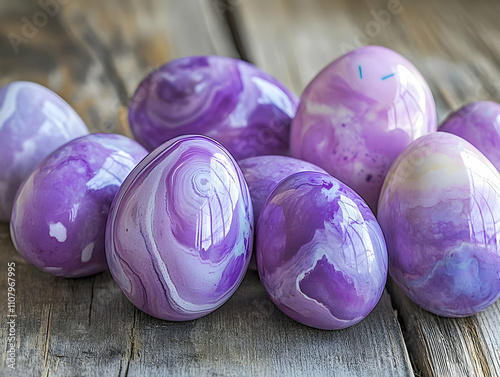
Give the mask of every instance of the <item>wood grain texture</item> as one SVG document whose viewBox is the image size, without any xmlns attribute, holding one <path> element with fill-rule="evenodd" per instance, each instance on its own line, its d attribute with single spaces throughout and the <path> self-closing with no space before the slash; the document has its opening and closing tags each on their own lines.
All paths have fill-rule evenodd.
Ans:
<svg viewBox="0 0 500 377">
<path fill-rule="evenodd" d="M 0 4 L 0 86 L 15 80 L 34 81 L 46 86 L 58 93 L 74 107 L 93 132 L 117 132 L 130 136 L 126 110 L 129 99 L 139 82 L 153 69 L 168 61 L 181 56 L 197 54 L 237 55 L 223 18 L 209 2 L 202 0 L 169 1 L 159 0 L 129 1 L 113 0 L 51 0 L 57 5 L 49 15 L 36 1 L 22 0 L 4 0 Z M 47 21 L 44 26 L 43 17 L 38 20 L 40 12 L 46 15 Z M 31 30 L 27 25 L 33 24 Z"/>
<path fill-rule="evenodd" d="M 393 1 L 302 0 L 125 0 L 60 0 L 60 10 L 16 51 L 9 40 L 9 32 L 22 36 L 23 18 L 32 19 L 41 8 L 36 1 L 4 0 L 0 4 L 0 85 L 19 79 L 36 81 L 54 90 L 74 106 L 93 131 L 111 131 L 129 134 L 126 116 L 127 103 L 137 84 L 150 70 L 173 58 L 195 54 L 242 55 L 281 80 L 298 94 L 322 67 L 351 47 L 363 44 L 380 44 L 396 50 L 414 62 L 428 80 L 436 100 L 440 121 L 451 110 L 470 100 L 500 100 L 500 26 L 496 19 L 500 9 L 500 3 L 495 1 L 444 0 L 439 2 L 401 0 L 395 14 L 388 10 Z M 319 331 L 298 324 L 284 316 L 268 299 L 255 273 L 249 273 L 240 288 L 227 304 L 212 314 L 195 321 L 177 323 L 158 320 L 135 309 L 122 294 L 107 272 L 76 280 L 55 278 L 40 272 L 28 264 L 14 251 L 6 224 L 0 224 L 0 275 L 5 276 L 8 262 L 16 262 L 17 314 L 17 371 L 5 370 L 7 326 L 0 326 L 0 376 L 144 376 L 148 375 L 289 376 L 409 376 L 413 375 L 410 357 L 416 376 L 500 376 L 500 305 L 496 304 L 477 316 L 458 320 L 443 319 L 421 310 L 408 300 L 394 284 L 389 284 L 377 308 L 362 323 L 342 331 Z M 0 302 L 7 302 L 7 281 L 0 281 Z M 376 21 L 374 14 L 388 14 L 380 11 L 390 12 L 389 22 Z M 6 313 L 6 304 L 2 304 L 1 313 Z"/>
<path fill-rule="evenodd" d="M 54 376 L 127 375 L 210 375 L 231 376 L 332 375 L 362 376 L 368 373 L 402 377 L 413 374 L 402 336 L 387 293 L 367 320 L 348 330 L 336 332 L 319 331 L 299 325 L 281 314 L 267 297 L 255 273 L 249 275 L 237 293 L 223 308 L 200 320 L 183 323 L 162 322 L 139 311 L 129 303 L 107 273 L 75 280 L 53 278 L 26 264 L 15 251 L 9 239 L 7 225 L 0 225 L 0 262 L 6 268 L 8 262 L 16 261 L 17 301 L 17 363 L 18 369 L 12 375 Z M 127 134 L 126 107 L 131 94 L 138 83 L 150 70 L 174 57 L 196 54 L 238 55 L 227 25 L 228 12 L 234 11 L 234 5 L 213 1 L 121 1 L 71 1 L 64 5 L 32 39 L 18 46 L 18 53 L 8 43 L 8 34 L 12 30 L 22 36 L 22 17 L 32 18 L 40 9 L 32 2 L 1 3 L 0 14 L 6 22 L 0 22 L 1 47 L 0 68 L 5 72 L 2 83 L 18 79 L 38 81 L 58 92 L 74 106 L 93 131 L 113 131 Z M 0 300 L 6 301 L 6 280 L 0 283 Z M 6 349 L 6 327 L 2 327 L 2 349 Z M 6 353 L 2 353 L 2 367 L 6 366 Z"/>
<path fill-rule="evenodd" d="M 425 311 L 410 301 L 392 280 L 388 285 L 395 306 L 399 308 L 399 317 L 403 330 L 407 347 L 414 365 L 416 375 L 421 376 L 498 376 L 500 370 L 499 366 L 500 338 L 499 334 L 500 324 L 500 306 L 498 302 L 479 314 L 467 318 L 453 319 L 440 317 Z"/>
<path fill-rule="evenodd" d="M 307 84 L 323 67 L 349 50 L 364 45 L 372 44 L 385 46 L 397 51 L 414 63 L 428 81 L 436 101 L 440 122 L 451 110 L 473 100 L 500 100 L 500 47 L 498 41 L 500 37 L 500 28 L 497 19 L 500 9 L 500 2 L 485 0 L 472 2 L 464 0 L 425 1 L 395 0 L 352 1 L 342 0 L 258 0 L 246 1 L 242 0 L 235 12 L 246 53 L 250 60 L 289 85 L 299 95 Z"/>
<path fill-rule="evenodd" d="M 317 0 L 305 2 L 298 0 L 242 1 L 236 12 L 237 23 L 249 59 L 279 78 L 300 94 L 309 81 L 324 66 L 350 49 L 369 44 L 382 45 L 396 50 L 414 63 L 428 81 L 436 101 L 440 122 L 451 111 L 471 101 L 484 100 L 500 100 L 500 26 L 497 17 L 500 11 L 500 2 L 494 1 L 392 1 L 381 0 L 358 2 Z M 500 376 L 500 304 L 497 303 L 478 315 L 463 319 L 449 319 L 438 317 L 417 307 L 393 283 L 388 285 L 393 307 L 397 310 L 416 375 L 423 376 Z"/>
<path fill-rule="evenodd" d="M 186 322 L 169 322 L 154 318 L 135 309 L 120 291 L 107 272 L 92 277 L 79 279 L 62 279 L 49 276 L 28 265 L 15 251 L 9 239 L 7 224 L 0 224 L 0 264 L 6 272 L 8 262 L 14 261 L 16 265 L 18 332 L 18 369 L 9 376 L 89 376 L 98 374 L 123 376 L 162 375 L 195 376 L 320 376 L 324 375 L 359 376 L 373 375 L 396 376 L 411 376 L 412 372 L 400 329 L 392 310 L 389 297 L 386 293 L 377 307 L 364 321 L 348 329 L 340 331 L 320 331 L 301 325 L 283 315 L 269 300 L 255 272 L 249 272 L 239 290 L 220 310 L 198 320 Z M 0 301 L 6 302 L 6 282 L 3 278 L 0 283 Z M 6 348 L 6 328 L 2 326 L 0 346 Z M 0 362 L 5 366 L 5 354 Z"/>
</svg>

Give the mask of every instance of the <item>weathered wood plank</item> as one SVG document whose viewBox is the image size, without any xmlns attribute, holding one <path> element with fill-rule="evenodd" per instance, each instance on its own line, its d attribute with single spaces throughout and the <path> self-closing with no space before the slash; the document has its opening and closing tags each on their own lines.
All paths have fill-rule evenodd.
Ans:
<svg viewBox="0 0 500 377">
<path fill-rule="evenodd" d="M 7 224 L 0 224 L 0 263 L 2 270 L 2 276 L 6 276 L 8 262 L 16 262 L 16 333 L 18 348 L 16 352 L 16 369 L 12 371 L 6 368 L 6 354 L 2 352 L 2 368 L 5 376 L 37 376 L 60 375 L 85 376 L 94 375 L 97 369 L 105 375 L 117 375 L 121 366 L 127 364 L 130 351 L 127 348 L 133 323 L 134 310 L 111 279 L 108 273 L 102 273 L 92 277 L 80 279 L 60 279 L 41 272 L 26 263 L 15 251 L 10 241 Z M 6 314 L 7 292 L 7 279 L 2 279 L 0 284 L 2 307 L 2 313 Z M 7 338 L 6 328 L 2 325 L 1 336 L 2 351 L 6 349 Z"/>
<path fill-rule="evenodd" d="M 396 50 L 414 63 L 427 80 L 435 97 L 440 121 L 453 109 L 473 100 L 492 100 L 500 98 L 500 72 L 498 47 L 499 29 L 495 17 L 499 10 L 500 3 L 493 1 L 468 2 L 464 1 L 446 0 L 441 2 L 400 0 L 379 0 L 360 2 L 321 0 L 302 1 L 298 0 L 242 0 L 234 10 L 249 59 L 287 84 L 299 95 L 320 69 L 350 49 L 364 45 L 373 44 L 385 46 Z"/>
<path fill-rule="evenodd" d="M 7 262 L 16 261 L 18 332 L 17 371 L 12 376 L 38 375 L 51 376 L 95 375 L 96 371 L 104 375 L 155 375 L 282 376 L 307 376 L 330 375 L 355 376 L 377 375 L 392 376 L 408 376 L 413 375 L 387 293 L 366 320 L 351 328 L 340 331 L 322 331 L 303 326 L 285 317 L 269 300 L 255 272 L 249 273 L 239 290 L 221 309 L 199 320 L 175 323 L 153 318 L 135 309 L 115 285 L 108 273 L 102 273 L 93 277 L 75 280 L 54 278 L 26 264 L 14 250 L 9 240 L 7 224 L 0 224 L 0 264 L 6 269 Z M 0 299 L 6 303 L 6 280 L 0 282 Z M 5 349 L 5 327 L 1 328 L 2 349 Z"/>
<path fill-rule="evenodd" d="M 39 82 L 57 92 L 73 106 L 86 122 L 92 131 L 115 132 L 129 134 L 126 116 L 126 105 L 136 85 L 153 68 L 173 58 L 191 54 L 215 54 L 237 56 L 226 25 L 211 6 L 202 0 L 176 1 L 70 1 L 56 0 L 48 10 L 35 1 L 8 0 L 0 2 L 0 86 L 17 79 Z M 2 267 L 1 275 L 6 276 L 8 262 L 16 262 L 17 298 L 17 370 L 13 373 L 6 368 L 7 330 L 5 323 L 1 326 L 1 358 L 0 375 L 18 376 L 39 375 L 83 376 L 100 374 L 125 376 L 137 345 L 133 343 L 136 311 L 123 296 L 108 274 L 103 273 L 91 278 L 74 280 L 56 279 L 42 273 L 27 264 L 14 251 L 9 239 L 7 225 L 0 224 L 0 259 Z M 7 281 L 1 280 L 2 313 L 7 314 Z"/>
<path fill-rule="evenodd" d="M 0 85 L 19 79 L 38 82 L 54 90 L 69 102 L 82 117 L 92 131 L 115 132 L 129 135 L 126 109 L 129 99 L 138 83 L 153 69 L 170 60 L 181 56 L 197 54 L 212 54 L 237 56 L 225 23 L 211 5 L 203 0 L 172 1 L 152 0 L 141 1 L 55 0 L 50 15 L 35 1 L 8 0 L 0 2 Z M 47 18 L 44 23 L 40 13 Z"/>
<path fill-rule="evenodd" d="M 172 1 L 69 1 L 16 53 L 7 36 L 10 31 L 22 35 L 22 17 L 32 18 L 40 9 L 36 2 L 8 0 L 0 2 L 0 85 L 16 79 L 37 81 L 55 90 L 73 105 L 93 130 L 127 132 L 126 104 L 136 85 L 149 70 L 176 56 L 207 53 L 238 56 L 227 31 L 224 17 L 230 12 L 234 16 L 247 53 L 251 60 L 293 88 L 298 94 L 320 68 L 358 42 L 380 44 L 396 49 L 414 62 L 428 80 L 435 95 L 440 119 L 459 104 L 476 99 L 499 99 L 500 73 L 499 27 L 495 19 L 500 3 L 491 1 L 446 1 L 440 2 L 400 0 L 401 11 L 392 15 L 389 23 L 371 36 L 366 31 L 376 12 L 389 9 L 386 1 L 359 2 L 315 0 L 306 2 L 298 0 L 238 0 L 222 3 L 210 0 Z M 392 311 L 390 299 L 397 310 L 415 369 L 420 375 L 498 375 L 500 342 L 497 304 L 477 316 L 461 320 L 442 319 L 417 308 L 393 284 L 368 319 L 350 329 L 336 332 L 319 331 L 302 326 L 286 318 L 268 300 L 255 274 L 249 274 L 235 296 L 218 311 L 197 321 L 175 323 L 158 320 L 138 311 L 128 302 L 107 273 L 79 280 L 56 279 L 43 274 L 25 263 L 10 243 L 7 226 L 0 226 L 0 265 L 4 272 L 8 262 L 16 261 L 18 368 L 14 375 L 5 369 L 7 353 L 1 352 L 0 374 L 18 376 L 141 375 L 169 374 L 180 375 L 412 375 L 411 368 L 399 325 Z M 0 302 L 7 302 L 7 281 L 0 280 Z M 0 326 L 0 348 L 6 349 L 7 326 Z"/>
<path fill-rule="evenodd" d="M 234 298 L 218 312 L 199 320 L 186 323 L 170 323 L 152 318 L 136 310 L 127 302 L 106 273 L 87 279 L 63 280 L 44 275 L 24 263 L 7 242 L 2 253 L 8 258 L 18 258 L 19 280 L 19 310 L 26 326 L 19 326 L 19 362 L 21 375 L 29 368 L 36 375 L 89 375 L 96 371 L 125 375 L 164 373 L 192 375 L 197 374 L 236 375 L 328 375 L 332 373 L 359 376 L 369 373 L 391 375 L 412 375 L 401 334 L 387 295 L 367 320 L 348 330 L 336 332 L 317 331 L 300 325 L 283 316 L 268 299 L 255 274 L 250 274 Z M 33 76 L 43 83 L 47 74 L 68 91 L 85 98 L 82 115 L 89 114 L 94 130 L 126 130 L 126 121 L 112 112 L 124 113 L 128 97 L 137 83 L 148 70 L 176 55 L 213 53 L 235 55 L 234 50 L 224 40 L 224 13 L 230 9 L 213 2 L 166 2 L 150 1 L 140 6 L 135 2 L 122 3 L 89 1 L 68 3 L 54 19 L 59 23 L 57 27 L 50 25 L 40 31 L 41 40 L 35 39 L 22 46 L 39 49 L 58 33 L 60 41 L 52 47 L 53 65 L 42 72 L 31 67 Z M 72 47 L 71 57 L 77 52 L 86 59 L 78 71 L 72 72 L 74 61 L 59 52 L 60 45 L 67 45 Z M 23 69 L 17 69 L 27 55 L 22 51 L 7 66 L 8 78 L 23 74 Z M 20 7 L 19 15 L 36 11 L 32 7 Z M 193 7 L 199 7 L 203 12 L 193 12 Z M 0 233 L 6 240 L 7 228 Z M 39 52 L 26 50 L 35 57 Z M 215 10 L 216 17 L 206 16 Z"/>
<path fill-rule="evenodd" d="M 180 375 L 256 376 L 321 376 L 326 375 L 353 376 L 379 375 L 390 376 L 408 376 L 412 374 L 404 345 L 400 338 L 400 330 L 392 312 L 388 296 L 384 295 L 380 303 L 367 319 L 352 328 L 340 331 L 323 331 L 305 327 L 284 316 L 269 300 L 255 272 L 249 272 L 243 284 L 227 304 L 207 317 L 186 323 L 172 323 L 156 320 L 140 312 L 136 336 L 142 346 L 140 353 L 141 357 L 130 364 L 130 373 L 137 376 L 146 371 L 176 373 Z"/>
<path fill-rule="evenodd" d="M 256 0 L 241 3 L 236 13 L 240 30 L 249 58 L 291 86 L 299 94 L 319 69 L 341 55 L 347 49 L 367 44 L 383 45 L 398 51 L 412 61 L 426 78 L 435 97 L 440 121 L 451 111 L 468 102 L 480 100 L 500 100 L 500 27 L 496 16 L 500 11 L 500 3 L 493 1 L 417 1 L 373 1 L 357 2 L 314 0 L 306 3 L 298 0 Z M 498 303 L 476 316 L 458 320 L 441 318 L 421 310 L 401 293 L 395 284 L 389 284 L 388 288 L 404 331 L 406 344 L 416 373 L 423 376 L 481 376 L 500 375 L 499 361 L 500 351 L 500 327 L 498 321 L 500 307 Z"/>
<path fill-rule="evenodd" d="M 416 375 L 431 376 L 498 376 L 500 371 L 499 364 L 500 337 L 498 331 L 500 327 L 500 304 L 496 303 L 485 311 L 467 318 L 453 319 L 440 317 L 425 311 L 409 300 L 392 280 L 388 286 L 399 315 L 409 353 L 415 368 Z"/>
</svg>

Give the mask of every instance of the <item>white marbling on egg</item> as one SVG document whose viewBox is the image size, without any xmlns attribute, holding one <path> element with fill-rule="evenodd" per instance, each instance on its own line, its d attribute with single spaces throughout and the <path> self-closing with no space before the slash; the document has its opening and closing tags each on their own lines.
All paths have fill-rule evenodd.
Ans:
<svg viewBox="0 0 500 377">
<path fill-rule="evenodd" d="M 164 261 L 156 243 L 153 240 L 155 239 L 153 219 L 160 217 L 154 213 L 157 211 L 164 211 L 164 209 L 156 203 L 157 199 L 155 195 L 151 195 L 140 199 L 140 206 L 146 210 L 141 226 L 145 231 L 151 247 L 152 255 L 159 270 L 159 272 L 169 292 L 167 298 L 171 306 L 177 310 L 186 313 L 193 313 L 213 310 L 213 303 L 202 304 L 194 303 L 184 299 L 176 287 L 176 283 L 172 280 L 168 265 Z M 244 202 L 240 200 L 238 190 L 231 185 L 229 181 L 238 179 L 236 173 L 227 160 L 227 156 L 215 153 L 211 163 L 211 168 L 219 177 L 222 181 L 230 190 L 227 195 L 232 198 L 231 203 L 231 208 L 234 209 L 237 205 L 244 206 Z M 184 246 L 174 237 L 172 237 L 171 249 L 183 250 L 185 255 L 190 255 L 185 257 L 197 264 L 199 259 L 199 253 Z M 249 238 L 249 230 L 239 239 L 234 247 L 235 252 L 234 257 L 247 253 L 244 240 Z M 220 264 L 221 268 L 215 273 L 210 275 L 210 282 L 219 282 L 224 271 L 224 267 L 230 263 L 231 258 L 225 258 Z M 157 192 L 162 190 L 161 185 L 164 180 L 164 175 L 158 174 L 159 175 L 149 182 L 152 192 Z M 250 229 L 250 222 L 245 216 L 245 211 L 238 211 L 239 215 L 239 223 L 241 227 Z M 167 234 L 173 234 L 171 223 L 167 221 L 163 224 L 164 228 L 163 231 Z M 199 265 L 202 271 L 201 274 L 213 270 L 212 266 L 208 265 Z M 177 156 L 173 155 L 169 157 L 174 161 Z M 226 215 L 232 220 L 232 213 Z M 187 274 L 190 268 L 186 268 Z M 189 174 L 196 174 L 194 171 Z"/>
<path fill-rule="evenodd" d="M 252 82 L 259 88 L 260 92 L 260 96 L 257 103 L 264 104 L 275 104 L 284 111 L 288 115 L 292 117 L 294 116 L 294 105 L 291 100 L 282 89 L 281 89 L 276 85 L 270 82 L 271 81 L 264 80 L 258 77 L 252 77 Z"/>
<path fill-rule="evenodd" d="M 45 115 L 47 120 L 43 123 L 51 123 L 56 126 L 59 132 L 67 139 L 72 139 L 68 133 L 67 127 L 64 126 L 70 123 L 68 120 L 68 115 L 54 104 L 49 101 L 44 101 L 42 109 L 42 113 Z"/>
<path fill-rule="evenodd" d="M 50 232 L 49 231 L 50 236 L 55 238 L 61 243 L 66 241 L 67 237 L 67 230 L 61 222 L 56 222 L 58 223 L 53 223 L 49 224 Z"/>
<path fill-rule="evenodd" d="M 97 173 L 87 184 L 87 188 L 91 190 L 97 190 L 113 185 L 120 186 L 121 184 L 128 174 L 135 166 L 134 160 L 127 152 L 119 151 L 106 158 L 102 168 Z"/>
<path fill-rule="evenodd" d="M 20 82 L 18 83 L 12 83 L 7 91 L 2 108 L 0 110 L 0 130 L 4 126 L 5 122 L 13 115 L 17 107 L 17 96 L 20 90 L 27 86 L 25 83 Z"/>
<path fill-rule="evenodd" d="M 44 267 L 44 271 L 51 274 L 58 274 L 63 269 L 60 267 L 52 267 L 48 266 L 50 267 Z"/>
<path fill-rule="evenodd" d="M 90 242 L 83 250 L 81 256 L 81 261 L 84 263 L 88 262 L 91 259 L 94 248 L 95 243 L 94 242 Z"/>
<path fill-rule="evenodd" d="M 35 142 L 31 139 L 26 139 L 22 144 L 22 150 L 15 152 L 14 157 L 14 161 L 11 169 L 16 169 L 25 165 L 26 163 L 31 161 L 33 156 L 36 154 L 37 146 Z"/>
</svg>

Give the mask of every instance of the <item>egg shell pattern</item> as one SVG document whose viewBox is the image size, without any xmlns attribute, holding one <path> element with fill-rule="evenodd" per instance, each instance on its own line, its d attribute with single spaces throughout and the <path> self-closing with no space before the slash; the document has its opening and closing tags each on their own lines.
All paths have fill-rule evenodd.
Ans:
<svg viewBox="0 0 500 377">
<path fill-rule="evenodd" d="M 75 111 L 61 98 L 51 90 L 36 83 L 17 81 L 0 88 L 0 221 L 9 222 L 15 196 L 21 184 L 30 174 L 39 163 L 52 152 L 69 141 L 89 133 L 87 127 Z"/>
<path fill-rule="evenodd" d="M 435 131 L 437 126 L 436 111 L 432 94 L 423 77 L 409 61 L 394 51 L 378 46 L 367 46 L 351 51 L 330 64 L 319 73 L 307 87 L 301 97 L 297 114 L 292 123 L 290 147 L 293 157 L 311 162 L 321 167 L 348 185 L 361 195 L 375 212 L 383 181 L 392 163 L 408 144 L 424 134 Z"/>
<path fill-rule="evenodd" d="M 290 123 L 296 111 L 298 99 L 293 93 L 277 80 L 257 67 L 241 60 L 219 56 L 193 56 L 176 59 L 156 69 L 139 85 L 131 100 L 129 111 L 129 122 L 135 138 L 150 150 L 176 136 L 190 134 L 201 134 L 211 137 L 223 144 L 237 160 L 257 155 L 284 154 L 288 151 Z"/>
<path fill-rule="evenodd" d="M 469 142 L 488 158 L 499 171 L 500 167 L 500 104 L 495 102 L 481 101 L 467 104 L 458 110 L 449 115 L 447 119 L 442 124 L 439 130 L 451 133 L 461 137 Z"/>
<path fill-rule="evenodd" d="M 14 203 L 11 225 L 11 236 L 16 249 L 27 261 L 43 271 L 56 276 L 73 278 L 91 275 L 106 269 L 106 263 L 104 247 L 105 227 L 110 205 L 122 182 L 147 152 L 140 144 L 124 136 L 109 134 L 91 134 L 72 141 L 59 148 L 40 163 L 22 186 Z"/>
<path fill-rule="evenodd" d="M 450 317 L 461 317 L 475 314 L 493 303 L 500 295 L 500 257 L 499 253 L 500 231 L 500 176 L 494 166 L 472 145 L 459 137 L 449 133 L 437 132 L 422 137 L 411 144 L 394 163 L 384 183 L 379 202 L 378 218 L 386 238 L 389 256 L 389 270 L 393 279 L 412 300 L 425 309 L 438 315 Z"/>
<path fill-rule="evenodd" d="M 382 232 L 372 212 L 358 194 L 341 182 L 326 174 L 315 172 L 301 172 L 288 177 L 280 183 L 266 201 L 258 222 L 256 234 L 256 246 L 257 262 L 260 279 L 273 302 L 288 316 L 308 326 L 323 329 L 340 329 L 353 325 L 367 316 L 378 302 L 384 289 L 387 273 L 387 252 Z"/>
<path fill-rule="evenodd" d="M 267 156 L 259 156 L 247 158 L 238 162 L 246 180 L 248 185 L 252 201 L 255 223 L 257 222 L 262 208 L 267 198 L 280 181 L 289 176 L 295 173 L 303 171 L 315 171 L 325 173 L 327 172 L 313 164 L 286 156 L 269 155 Z M 249 268 L 253 270 L 257 270 L 255 254 L 253 253 Z"/>
<path fill-rule="evenodd" d="M 253 215 L 248 188 L 239 167 L 228 151 L 215 141 L 203 136 L 185 135 L 167 142 L 153 151 L 137 166 L 124 183 L 113 203 L 107 227 L 106 248 L 108 264 L 113 277 L 124 293 L 135 306 L 152 316 L 175 321 L 195 319 L 211 312 L 221 306 L 235 291 L 243 279 L 251 256 L 253 232 Z"/>
</svg>

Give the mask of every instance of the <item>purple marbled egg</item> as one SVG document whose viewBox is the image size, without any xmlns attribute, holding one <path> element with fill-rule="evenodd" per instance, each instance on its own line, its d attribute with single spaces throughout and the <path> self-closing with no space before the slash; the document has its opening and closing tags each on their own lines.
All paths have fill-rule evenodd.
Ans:
<svg viewBox="0 0 500 377">
<path fill-rule="evenodd" d="M 251 256 L 253 232 L 253 214 L 248 188 L 240 168 L 228 151 L 215 141 L 204 136 L 186 135 L 171 140 L 157 148 L 138 165 L 123 184 L 113 203 L 107 226 L 106 239 L 106 251 L 109 268 L 114 279 L 131 302 L 140 309 L 153 316 L 174 321 L 195 319 L 213 311 L 225 303 L 235 291 L 243 279 Z"/>
<path fill-rule="evenodd" d="M 11 224 L 11 236 L 16 249 L 27 261 L 43 271 L 56 276 L 76 278 L 91 275 L 106 269 L 106 262 L 104 246 L 106 221 L 111 203 L 120 186 L 126 177 L 147 152 L 138 142 L 120 135 L 106 134 L 91 134 L 69 142 L 55 151 L 40 163 L 21 187 L 14 203 Z"/>
<path fill-rule="evenodd" d="M 248 185 L 252 201 L 255 223 L 257 222 L 263 206 L 267 198 L 279 182 L 285 178 L 295 173 L 305 171 L 314 171 L 326 173 L 324 170 L 308 162 L 284 156 L 268 155 L 270 156 L 259 156 L 247 158 L 238 162 L 246 180 Z M 257 269 L 255 255 L 253 253 L 249 268 L 255 270 Z"/>
<path fill-rule="evenodd" d="M 211 137 L 223 144 L 237 160 L 257 155 L 284 154 L 288 149 L 291 118 L 295 115 L 298 101 L 297 97 L 280 82 L 255 66 L 240 60 L 218 56 L 195 56 L 176 59 L 153 71 L 139 86 L 132 98 L 129 109 L 129 120 L 132 131 L 137 140 L 150 150 L 176 136 L 190 134 L 201 134 Z"/>
<path fill-rule="evenodd" d="M 391 168 L 384 183 L 379 201 L 378 218 L 385 235 L 389 254 L 389 272 L 397 284 L 412 300 L 425 309 L 436 314 L 449 317 L 461 317 L 475 314 L 493 303 L 500 295 L 500 208 L 500 176 L 496 169 L 478 150 L 465 140 L 448 133 L 438 132 L 421 137 L 415 141 L 400 155 Z"/>
<path fill-rule="evenodd" d="M 301 172 L 288 177 L 280 183 L 268 198 L 259 217 L 256 234 L 256 252 L 260 279 L 273 302 L 288 316 L 306 325 L 322 329 L 342 329 L 357 323 L 369 314 L 378 302 L 384 289 L 387 273 L 387 252 L 382 232 L 372 212 L 360 196 L 343 183 L 327 174 L 316 172 Z"/>
<path fill-rule="evenodd" d="M 0 88 L 0 221 L 10 222 L 13 203 L 17 191 L 22 183 L 42 160 L 59 147 L 71 140 L 89 133 L 88 129 L 75 111 L 61 98 L 51 90 L 35 83 L 18 81 Z"/>
<path fill-rule="evenodd" d="M 438 130 L 452 133 L 465 139 L 473 145 L 490 160 L 497 169 L 500 170 L 500 104 L 495 102 L 481 101 L 468 104 L 451 114 L 442 124 Z"/>
<path fill-rule="evenodd" d="M 423 77 L 409 61 L 394 51 L 378 46 L 368 46 L 351 51 L 324 68 L 309 84 L 302 95 L 297 114 L 291 125 L 291 156 L 311 162 L 323 168 L 358 192 L 375 212 L 382 183 L 392 163 L 408 144 L 424 134 L 435 131 L 437 126 L 436 111 L 432 94 Z"/>
</svg>

